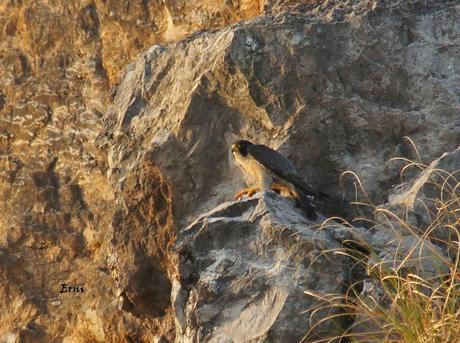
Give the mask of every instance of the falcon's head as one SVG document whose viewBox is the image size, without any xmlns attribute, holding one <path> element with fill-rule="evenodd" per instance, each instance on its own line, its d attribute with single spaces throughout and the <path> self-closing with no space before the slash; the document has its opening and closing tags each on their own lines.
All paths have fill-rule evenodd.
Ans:
<svg viewBox="0 0 460 343">
<path fill-rule="evenodd" d="M 235 158 L 242 157 L 244 158 L 247 157 L 248 153 L 248 148 L 254 144 L 250 142 L 245 140 L 239 140 L 232 144 L 232 148 L 231 149 L 233 154 Z"/>
</svg>

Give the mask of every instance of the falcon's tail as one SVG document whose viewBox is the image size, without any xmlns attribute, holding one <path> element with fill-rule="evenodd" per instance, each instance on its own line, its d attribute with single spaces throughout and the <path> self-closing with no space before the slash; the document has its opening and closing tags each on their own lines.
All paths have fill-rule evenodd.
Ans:
<svg viewBox="0 0 460 343">
<path fill-rule="evenodd" d="M 317 218 L 317 214 L 316 213 L 315 208 L 312 203 L 312 197 L 308 195 L 304 192 L 297 188 L 296 189 L 296 197 L 297 205 L 303 209 L 306 215 L 309 219 L 313 220 Z"/>
</svg>

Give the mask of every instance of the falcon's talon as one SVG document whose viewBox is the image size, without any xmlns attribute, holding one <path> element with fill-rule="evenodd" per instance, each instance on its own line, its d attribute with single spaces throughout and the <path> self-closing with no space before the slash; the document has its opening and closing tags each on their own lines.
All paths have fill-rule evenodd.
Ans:
<svg viewBox="0 0 460 343">
<path fill-rule="evenodd" d="M 247 188 L 242 190 L 235 195 L 236 200 L 240 200 L 242 199 L 244 195 L 247 195 L 249 197 L 251 197 L 259 191 L 260 191 L 260 188 L 254 187 L 250 188 Z"/>
<path fill-rule="evenodd" d="M 295 197 L 295 195 L 289 187 L 279 182 L 276 181 L 272 183 L 271 190 L 275 192 L 280 195 L 285 195 Z"/>
</svg>

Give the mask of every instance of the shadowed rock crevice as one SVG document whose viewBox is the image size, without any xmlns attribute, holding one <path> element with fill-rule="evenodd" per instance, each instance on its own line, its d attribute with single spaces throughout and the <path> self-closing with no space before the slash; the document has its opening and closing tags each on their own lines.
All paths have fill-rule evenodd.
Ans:
<svg viewBox="0 0 460 343">
<path fill-rule="evenodd" d="M 97 9 L 94 3 L 92 3 L 81 9 L 78 15 L 78 20 L 81 27 L 85 33 L 88 40 L 90 40 L 99 37 L 99 28 L 100 24 Z"/>
<path fill-rule="evenodd" d="M 121 308 L 139 316 L 152 319 L 166 315 L 166 310 L 170 305 L 168 298 L 172 287 L 168 277 L 171 259 L 168 248 L 175 236 L 174 227 L 172 220 L 172 200 L 169 188 L 159 173 L 158 169 L 147 160 L 122 181 L 119 195 L 123 205 L 118 211 L 112 222 L 113 236 L 112 241 L 111 266 L 114 277 L 116 279 L 118 292 L 121 297 Z"/>
</svg>

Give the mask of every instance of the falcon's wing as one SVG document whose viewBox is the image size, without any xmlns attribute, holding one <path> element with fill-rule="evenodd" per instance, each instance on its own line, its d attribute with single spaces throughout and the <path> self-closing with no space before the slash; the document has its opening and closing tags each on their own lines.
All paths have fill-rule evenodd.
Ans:
<svg viewBox="0 0 460 343">
<path fill-rule="evenodd" d="M 265 167 L 279 176 L 285 178 L 289 174 L 297 174 L 296 170 L 292 163 L 279 153 L 276 151 L 264 145 L 252 145 L 248 147 L 248 151 L 250 155 Z"/>
<path fill-rule="evenodd" d="M 327 196 L 321 193 L 314 191 L 304 178 L 299 175 L 291 162 L 278 152 L 264 145 L 253 145 L 248 147 L 248 151 L 251 155 L 251 156 L 268 169 L 280 177 L 291 183 L 308 195 L 323 197 Z"/>
</svg>

